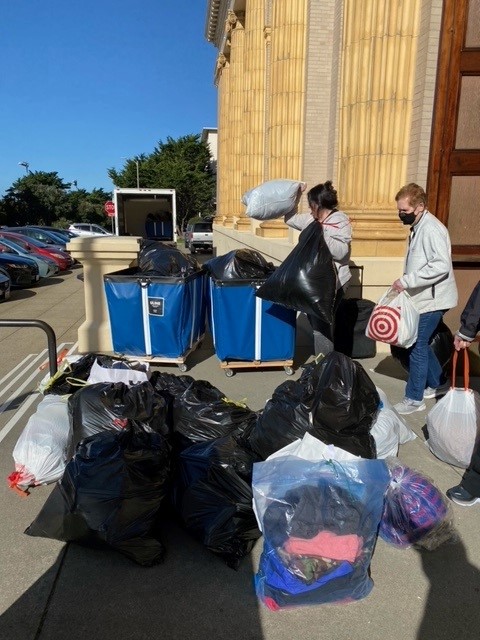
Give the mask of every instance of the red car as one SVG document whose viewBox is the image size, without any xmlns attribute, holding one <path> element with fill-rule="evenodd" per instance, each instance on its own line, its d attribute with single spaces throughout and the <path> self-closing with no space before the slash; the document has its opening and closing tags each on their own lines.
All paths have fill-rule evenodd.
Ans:
<svg viewBox="0 0 480 640">
<path fill-rule="evenodd" d="M 60 271 L 64 271 L 70 268 L 73 264 L 73 260 L 69 254 L 59 249 L 55 249 L 35 239 L 16 233 L 0 229 L 0 237 L 4 237 L 15 242 L 27 251 L 48 257 L 54 260 L 59 267 Z"/>
</svg>

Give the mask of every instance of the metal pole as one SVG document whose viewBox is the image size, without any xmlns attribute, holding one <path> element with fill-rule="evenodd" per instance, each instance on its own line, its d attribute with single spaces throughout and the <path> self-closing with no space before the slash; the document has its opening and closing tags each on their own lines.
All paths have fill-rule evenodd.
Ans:
<svg viewBox="0 0 480 640">
<path fill-rule="evenodd" d="M 51 377 L 55 375 L 57 371 L 57 356 L 56 337 L 53 328 L 45 322 L 40 320 L 25 319 L 9 320 L 0 320 L 0 327 L 34 327 L 42 329 L 46 333 L 48 342 L 49 363 L 50 373 Z"/>
</svg>

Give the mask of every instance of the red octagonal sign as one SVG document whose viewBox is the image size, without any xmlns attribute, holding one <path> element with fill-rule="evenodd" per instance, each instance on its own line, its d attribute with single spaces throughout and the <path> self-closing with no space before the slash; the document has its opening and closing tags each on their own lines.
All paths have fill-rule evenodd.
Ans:
<svg viewBox="0 0 480 640">
<path fill-rule="evenodd" d="M 108 217 L 113 217 L 115 214 L 115 206 L 113 201 L 107 201 L 104 205 L 104 210 Z"/>
</svg>

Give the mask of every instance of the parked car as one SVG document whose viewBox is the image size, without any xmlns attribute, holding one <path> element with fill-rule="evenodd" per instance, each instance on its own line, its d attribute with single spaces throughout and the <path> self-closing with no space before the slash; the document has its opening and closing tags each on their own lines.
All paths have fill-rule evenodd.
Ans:
<svg viewBox="0 0 480 640">
<path fill-rule="evenodd" d="M 45 256 L 41 257 L 40 256 L 27 251 L 13 241 L 6 238 L 0 238 L 0 252 L 4 254 L 7 253 L 12 253 L 21 257 L 27 257 L 32 259 L 37 263 L 39 270 L 39 274 L 41 278 L 50 277 L 58 274 L 59 268 L 55 261 Z"/>
<path fill-rule="evenodd" d="M 0 228 L 0 238 L 4 237 L 13 241 L 30 253 L 31 252 L 35 253 L 41 256 L 45 256 L 55 261 L 61 271 L 65 271 L 71 267 L 74 261 L 68 253 L 30 237 L 17 233 L 6 231 Z"/>
<path fill-rule="evenodd" d="M 77 234 L 80 236 L 113 236 L 113 234 L 101 226 L 97 224 L 85 223 L 74 223 L 69 226 L 68 230 Z"/>
<path fill-rule="evenodd" d="M 4 269 L 0 268 L 0 301 L 4 301 L 9 299 L 10 295 L 11 282 L 10 278 L 8 274 Z"/>
<path fill-rule="evenodd" d="M 50 246 L 54 246 L 64 251 L 67 243 L 67 239 L 58 236 L 53 232 L 42 230 L 35 227 L 25 226 L 23 227 L 10 227 L 6 230 L 8 231 L 21 234 L 41 241 Z"/>
<path fill-rule="evenodd" d="M 39 270 L 37 265 L 34 260 L 26 257 L 21 257 L 11 254 L 5 254 L 0 252 L 0 268 L 3 268 L 8 274 L 10 278 L 12 287 L 29 287 L 39 281 Z"/>
<path fill-rule="evenodd" d="M 41 225 L 28 225 L 38 229 L 43 230 L 49 231 L 61 236 L 63 239 L 63 237 L 68 241 L 73 238 L 78 236 L 79 234 L 71 231 L 67 229 L 62 229 L 51 226 Z"/>
<path fill-rule="evenodd" d="M 198 222 L 187 225 L 185 236 L 185 247 L 190 249 L 190 253 L 194 254 L 197 250 L 202 249 L 208 251 L 213 251 L 213 235 L 212 222 L 204 221 L 202 222 Z"/>
</svg>

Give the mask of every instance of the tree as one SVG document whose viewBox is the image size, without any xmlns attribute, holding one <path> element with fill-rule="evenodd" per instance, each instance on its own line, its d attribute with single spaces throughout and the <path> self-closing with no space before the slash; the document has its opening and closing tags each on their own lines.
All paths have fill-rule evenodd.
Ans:
<svg viewBox="0 0 480 640">
<path fill-rule="evenodd" d="M 6 190 L 6 194 L 3 200 L 3 205 L 8 225 L 41 224 L 50 225 L 59 218 L 68 215 L 70 209 L 67 192 L 71 185 L 70 183 L 64 183 L 58 176 L 57 172 L 46 172 L 38 171 L 33 173 L 29 173 L 15 181 L 10 188 Z"/>
<path fill-rule="evenodd" d="M 201 141 L 200 135 L 191 134 L 175 139 L 168 136 L 166 142 L 160 141 L 152 153 L 148 155 L 143 154 L 132 159 L 127 160 L 122 171 L 117 171 L 113 168 L 108 170 L 108 175 L 117 187 L 136 187 L 136 165 L 138 161 L 140 186 L 150 188 L 167 188 L 176 190 L 177 208 L 177 223 L 182 228 L 187 220 L 197 216 L 206 217 L 213 215 L 216 189 L 215 178 L 211 169 L 211 157 L 209 148 L 206 142 Z"/>
</svg>

